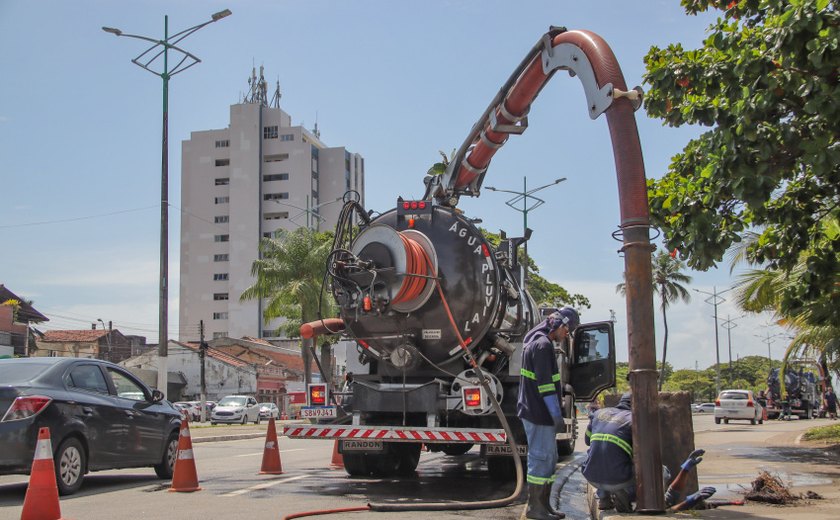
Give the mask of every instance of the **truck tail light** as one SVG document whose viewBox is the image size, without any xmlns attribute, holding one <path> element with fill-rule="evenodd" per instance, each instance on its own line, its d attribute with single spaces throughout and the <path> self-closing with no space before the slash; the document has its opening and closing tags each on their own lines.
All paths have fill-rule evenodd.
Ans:
<svg viewBox="0 0 840 520">
<path fill-rule="evenodd" d="M 466 410 L 482 409 L 482 391 L 481 387 L 463 387 L 462 391 L 464 406 Z"/>
<path fill-rule="evenodd" d="M 25 419 L 36 415 L 46 408 L 53 399 L 45 396 L 22 396 L 15 399 L 15 400 L 0 421 L 5 422 Z"/>
<path fill-rule="evenodd" d="M 308 400 L 310 406 L 326 406 L 328 401 L 328 394 L 327 385 L 323 383 L 319 383 L 315 384 L 310 384 L 308 390 Z"/>
</svg>

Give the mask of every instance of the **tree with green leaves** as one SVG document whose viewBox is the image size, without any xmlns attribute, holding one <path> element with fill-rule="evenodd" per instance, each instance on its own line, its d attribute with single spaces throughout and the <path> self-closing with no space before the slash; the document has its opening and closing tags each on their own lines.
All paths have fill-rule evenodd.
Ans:
<svg viewBox="0 0 840 520">
<path fill-rule="evenodd" d="M 664 251 L 659 251 L 652 259 L 652 276 L 653 288 L 660 298 L 660 307 L 662 312 L 664 333 L 661 366 L 666 366 L 668 338 L 669 332 L 667 318 L 667 309 L 671 304 L 680 300 L 687 303 L 691 300 L 690 294 L 683 284 L 689 284 L 693 279 L 681 271 L 686 267 L 682 262 Z M 623 281 L 616 286 L 616 291 L 624 296 L 627 285 Z M 665 378 L 664 373 L 660 373 L 659 384 L 659 389 L 661 392 Z"/>
<path fill-rule="evenodd" d="M 326 259 L 331 249 L 333 237 L 331 232 L 319 233 L 301 226 L 294 231 L 278 230 L 273 238 L 263 238 L 260 243 L 260 257 L 252 263 L 251 273 L 256 281 L 241 294 L 240 300 L 264 299 L 263 319 L 266 324 L 276 318 L 287 318 L 278 331 L 289 337 L 298 337 L 300 324 L 316 320 L 320 317 L 331 316 L 331 296 L 320 294 L 326 266 Z M 302 358 L 304 362 L 305 384 L 312 382 L 310 372 L 312 339 L 303 339 L 302 344 Z M 322 347 L 321 358 L 329 360 L 329 352 Z"/>
<path fill-rule="evenodd" d="M 650 86 L 644 100 L 648 114 L 671 126 L 700 125 L 709 128 L 674 157 L 666 174 L 648 184 L 652 222 L 663 230 L 669 249 L 678 248 L 690 268 L 705 270 L 719 262 L 726 251 L 749 231 L 757 234 L 744 250 L 749 261 L 765 270 L 779 272 L 788 282 L 780 288 L 779 309 L 783 314 L 795 313 L 814 302 L 823 302 L 813 325 L 840 324 L 840 278 L 840 103 L 840 3 L 836 0 L 681 0 L 688 15 L 717 9 L 721 15 L 710 28 L 708 37 L 699 49 L 685 49 L 679 44 L 651 48 L 645 59 L 645 80 Z"/>
</svg>

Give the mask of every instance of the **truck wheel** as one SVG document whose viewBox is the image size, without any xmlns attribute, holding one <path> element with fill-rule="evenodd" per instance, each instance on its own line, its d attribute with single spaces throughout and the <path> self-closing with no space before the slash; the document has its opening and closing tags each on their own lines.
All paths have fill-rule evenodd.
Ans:
<svg viewBox="0 0 840 520">
<path fill-rule="evenodd" d="M 342 456 L 345 470 L 349 476 L 356 476 L 361 477 L 368 476 L 370 473 L 364 453 L 344 453 Z"/>
<path fill-rule="evenodd" d="M 715 424 L 719 424 L 721 423 L 721 419 L 719 418 L 715 418 Z"/>
<path fill-rule="evenodd" d="M 400 467 L 401 460 L 397 453 L 386 448 L 385 453 L 373 454 L 367 454 L 367 460 L 372 476 L 377 477 L 390 477 L 396 474 Z"/>
<path fill-rule="evenodd" d="M 413 474 L 418 466 L 421 453 L 421 444 L 417 443 L 412 443 L 410 444 L 401 444 L 393 446 L 396 455 L 399 461 L 396 473 L 401 476 L 408 476 Z"/>
<path fill-rule="evenodd" d="M 441 449 L 446 455 L 455 456 L 462 455 L 466 453 L 473 448 L 474 444 L 447 444 Z"/>
<path fill-rule="evenodd" d="M 574 453 L 574 445 L 572 440 L 568 439 L 562 440 L 556 440 L 556 447 L 558 456 L 562 457 L 570 455 Z"/>
<path fill-rule="evenodd" d="M 491 479 L 498 481 L 509 481 L 515 479 L 515 464 L 512 457 L 506 456 L 500 456 L 496 457 L 487 457 L 487 466 Z M 523 464 L 527 464 L 524 461 Z"/>
</svg>

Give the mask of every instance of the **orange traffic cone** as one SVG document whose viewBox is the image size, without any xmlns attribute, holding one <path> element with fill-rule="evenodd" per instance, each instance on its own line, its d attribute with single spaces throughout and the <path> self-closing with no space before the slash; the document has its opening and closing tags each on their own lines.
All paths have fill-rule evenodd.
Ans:
<svg viewBox="0 0 840 520">
<path fill-rule="evenodd" d="M 338 445 L 340 441 L 336 440 L 334 445 L 334 449 L 330 466 L 330 469 L 344 469 L 343 457 L 338 450 Z"/>
<path fill-rule="evenodd" d="M 267 431 L 265 446 L 260 474 L 276 474 L 278 475 L 283 473 L 279 451 L 275 420 L 272 415 L 270 419 Z"/>
<path fill-rule="evenodd" d="M 197 475 L 194 458 L 188 421 L 185 417 L 181 424 L 178 449 L 175 464 L 171 486 L 168 491 L 173 492 L 191 492 L 200 490 Z"/>
<path fill-rule="evenodd" d="M 21 520 L 62 520 L 60 510 L 49 428 L 41 427 L 38 434 L 38 438 L 21 516 Z"/>
</svg>

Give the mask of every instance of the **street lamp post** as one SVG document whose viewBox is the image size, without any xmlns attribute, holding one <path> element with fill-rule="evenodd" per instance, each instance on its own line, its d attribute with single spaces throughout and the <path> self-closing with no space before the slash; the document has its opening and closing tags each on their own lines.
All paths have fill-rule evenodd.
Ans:
<svg viewBox="0 0 840 520">
<path fill-rule="evenodd" d="M 160 40 L 144 36 L 125 33 L 118 29 L 110 27 L 102 27 L 103 31 L 119 36 L 127 37 L 151 42 L 152 46 L 130 61 L 135 64 L 161 78 L 163 82 L 163 96 L 161 182 L 160 272 L 159 281 L 159 304 L 158 389 L 166 395 L 168 383 L 167 379 L 168 333 L 168 87 L 170 78 L 200 62 L 199 58 L 177 46 L 179 42 L 206 26 L 232 14 L 230 10 L 226 9 L 212 15 L 210 20 L 189 28 L 170 36 L 168 29 L 168 16 L 164 16 L 164 39 Z M 181 57 L 176 65 L 170 69 L 168 60 L 170 50 L 180 53 Z M 155 70 L 156 63 L 161 56 L 163 61 L 162 71 Z"/>
<path fill-rule="evenodd" d="M 720 367 L 719 344 L 718 321 L 718 305 L 727 301 L 719 295 L 731 290 L 731 288 L 718 292 L 714 286 L 713 288 L 713 292 L 702 291 L 695 288 L 694 291 L 708 295 L 710 297 L 704 300 L 707 304 L 713 305 L 714 309 L 715 333 L 716 359 L 716 371 L 715 382 L 717 394 L 720 394 L 721 389 L 720 384 Z"/>
<path fill-rule="evenodd" d="M 111 350 L 112 352 L 110 333 L 110 329 L 106 328 L 104 321 L 100 318 L 96 320 L 102 324 L 102 329 L 107 331 L 106 338 L 106 340 L 108 348 L 108 353 L 109 361 L 112 361 L 111 356 L 112 358 L 112 355 Z"/>
<path fill-rule="evenodd" d="M 527 185 L 527 177 L 523 176 L 523 191 L 520 192 L 516 191 L 496 188 L 488 185 L 486 189 L 492 191 L 510 193 L 516 196 L 505 202 L 506 205 L 523 214 L 523 235 L 526 239 L 524 243 L 524 259 L 522 263 L 524 267 L 522 284 L 524 289 L 527 278 L 528 264 L 528 245 L 527 236 L 528 232 L 527 219 L 529 213 L 546 202 L 532 194 L 567 180 L 565 177 L 559 178 L 548 184 L 528 190 Z M 517 207 L 521 201 L 522 207 Z"/>
</svg>

